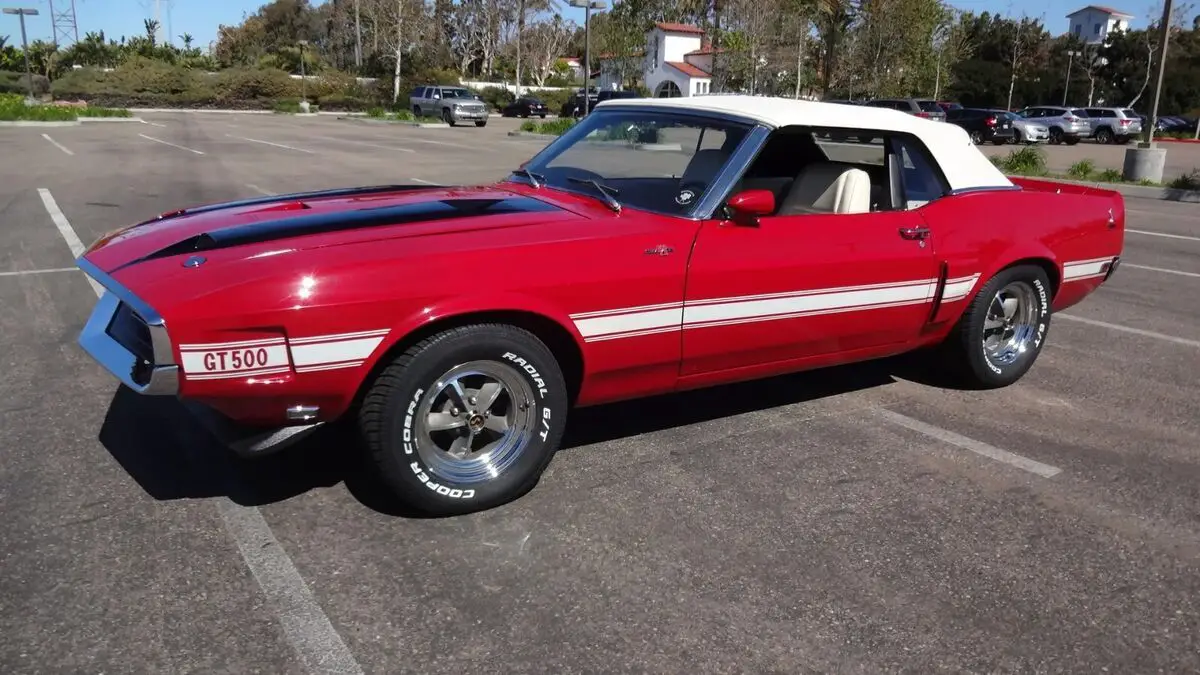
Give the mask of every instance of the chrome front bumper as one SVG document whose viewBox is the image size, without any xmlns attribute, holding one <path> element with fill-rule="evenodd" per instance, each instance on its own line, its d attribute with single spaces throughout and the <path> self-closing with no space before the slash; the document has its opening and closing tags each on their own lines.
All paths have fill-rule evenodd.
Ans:
<svg viewBox="0 0 1200 675">
<path fill-rule="evenodd" d="M 78 339 L 79 345 L 94 359 L 126 386 L 137 393 L 148 395 L 176 395 L 179 389 L 179 367 L 174 361 L 173 350 L 163 318 L 151 307 L 93 264 L 80 257 L 77 261 L 77 266 L 105 289 Z M 137 355 L 114 337 L 109 330 L 122 304 L 132 310 L 145 325 L 152 345 L 152 361 Z"/>
</svg>

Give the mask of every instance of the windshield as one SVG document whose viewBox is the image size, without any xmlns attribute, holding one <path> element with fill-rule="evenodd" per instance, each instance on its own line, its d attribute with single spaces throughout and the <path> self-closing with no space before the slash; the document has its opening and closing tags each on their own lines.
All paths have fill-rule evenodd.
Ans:
<svg viewBox="0 0 1200 675">
<path fill-rule="evenodd" d="M 641 110 L 601 109 L 587 117 L 527 164 L 524 168 L 543 177 L 546 186 L 598 198 L 597 187 L 577 182 L 581 180 L 595 181 L 607 187 L 621 206 L 670 215 L 685 216 L 694 208 L 750 129 L 750 125 L 720 118 Z"/>
</svg>

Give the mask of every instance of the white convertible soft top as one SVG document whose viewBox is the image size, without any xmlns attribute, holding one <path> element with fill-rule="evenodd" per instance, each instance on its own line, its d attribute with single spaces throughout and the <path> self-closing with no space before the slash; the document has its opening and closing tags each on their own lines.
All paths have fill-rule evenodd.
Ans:
<svg viewBox="0 0 1200 675">
<path fill-rule="evenodd" d="M 706 112 L 734 114 L 755 120 L 771 127 L 798 125 L 820 127 L 904 132 L 913 134 L 925 144 L 942 170 L 952 190 L 994 187 L 1010 187 L 1014 184 L 975 146 L 964 129 L 954 124 L 922 118 L 892 109 L 771 97 L 719 94 L 693 97 L 622 99 L 611 99 L 597 104 L 596 108 L 639 106 L 683 109 Z"/>
</svg>

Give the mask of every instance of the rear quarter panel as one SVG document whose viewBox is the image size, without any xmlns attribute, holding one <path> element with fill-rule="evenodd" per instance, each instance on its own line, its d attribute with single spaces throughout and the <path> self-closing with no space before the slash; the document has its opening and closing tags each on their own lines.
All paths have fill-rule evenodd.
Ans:
<svg viewBox="0 0 1200 675">
<path fill-rule="evenodd" d="M 1052 266 L 1053 309 L 1058 312 L 1079 302 L 1103 283 L 1100 266 L 1105 261 L 1122 254 L 1125 216 L 1123 198 L 1117 192 L 1081 185 L 1034 180 L 1013 179 L 1019 190 L 997 190 L 958 194 L 926 204 L 920 211 L 932 230 L 934 254 L 946 269 L 947 287 L 957 283 L 966 294 L 952 301 L 949 291 L 934 313 L 933 330 L 944 331 L 957 320 L 980 288 L 999 271 L 1019 261 L 1042 261 Z"/>
</svg>

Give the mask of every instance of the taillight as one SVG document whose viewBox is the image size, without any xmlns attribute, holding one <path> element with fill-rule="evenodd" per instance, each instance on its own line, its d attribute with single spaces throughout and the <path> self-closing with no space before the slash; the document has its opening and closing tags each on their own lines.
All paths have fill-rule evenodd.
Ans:
<svg viewBox="0 0 1200 675">
<path fill-rule="evenodd" d="M 926 112 L 922 111 L 921 111 L 917 113 L 918 118 L 919 117 L 926 118 L 930 118 L 930 114 Z"/>
<path fill-rule="evenodd" d="M 1125 126 L 1129 125 L 1132 121 L 1133 120 L 1125 119 L 1121 119 L 1120 122 L 1121 126 Z"/>
<path fill-rule="evenodd" d="M 984 122 L 989 126 L 993 126 L 997 123 L 997 119 L 993 116 L 994 117 L 990 117 Z"/>
<path fill-rule="evenodd" d="M 1078 118 L 1068 113 L 1063 116 L 1065 121 L 1070 122 L 1074 122 L 1079 120 L 1081 118 Z"/>
</svg>

